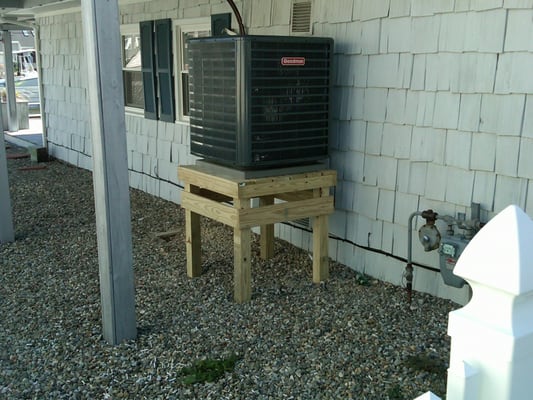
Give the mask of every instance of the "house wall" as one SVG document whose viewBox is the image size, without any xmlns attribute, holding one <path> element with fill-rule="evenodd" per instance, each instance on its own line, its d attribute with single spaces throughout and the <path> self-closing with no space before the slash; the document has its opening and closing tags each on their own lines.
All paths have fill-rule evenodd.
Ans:
<svg viewBox="0 0 533 400">
<path fill-rule="evenodd" d="M 484 222 L 513 202 L 533 216 L 533 113 L 533 0 L 313 0 L 313 35 L 335 38 L 335 64 L 330 154 L 332 167 L 338 171 L 339 180 L 335 192 L 336 211 L 330 219 L 330 256 L 350 267 L 396 284 L 404 284 L 403 274 L 407 252 L 407 220 L 413 211 L 431 208 L 441 215 L 470 214 L 471 202 L 480 203 Z M 38 17 L 42 54 L 42 69 L 49 150 L 52 155 L 83 168 L 91 169 L 91 146 L 80 13 Z M 179 203 L 181 190 L 176 175 L 176 166 L 195 162 L 189 152 L 187 124 L 158 122 L 127 113 L 126 118 L 131 186 Z M 122 24 L 157 18 L 194 18 L 231 10 L 224 0 L 159 0 L 121 6 Z M 250 34 L 290 34 L 290 2 L 286 0 L 251 0 L 237 3 Z M 415 267 L 414 288 L 464 303 L 468 296 L 467 288 L 455 289 L 444 285 L 439 274 L 431 269 L 438 267 L 438 252 L 425 253 L 415 238 L 413 249 L 413 260 L 430 268 Z M 310 249 L 311 235 L 307 231 L 283 224 L 276 224 L 276 235 L 306 249 Z"/>
</svg>

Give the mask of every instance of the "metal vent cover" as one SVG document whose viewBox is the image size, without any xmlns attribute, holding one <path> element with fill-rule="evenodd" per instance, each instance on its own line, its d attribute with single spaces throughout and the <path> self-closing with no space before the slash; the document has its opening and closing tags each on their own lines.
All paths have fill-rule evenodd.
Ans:
<svg viewBox="0 0 533 400">
<path fill-rule="evenodd" d="M 291 12 L 291 33 L 311 33 L 311 19 L 312 5 L 311 1 L 307 0 L 293 0 Z"/>
</svg>

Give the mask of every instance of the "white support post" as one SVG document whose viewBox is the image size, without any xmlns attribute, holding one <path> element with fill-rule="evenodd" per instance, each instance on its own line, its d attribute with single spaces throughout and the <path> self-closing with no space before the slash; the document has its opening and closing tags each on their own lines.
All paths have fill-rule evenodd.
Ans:
<svg viewBox="0 0 533 400">
<path fill-rule="evenodd" d="M 423 394 L 414 399 L 415 400 L 441 400 L 441 398 L 431 392 L 427 392 Z"/>
<path fill-rule="evenodd" d="M 90 105 L 90 115 L 93 149 L 93 177 L 96 213 L 103 333 L 105 339 L 112 344 L 117 344 L 125 340 L 136 338 L 135 302 L 128 174 L 127 161 L 126 135 L 122 77 L 118 1 L 82 0 L 81 6 L 85 47 L 88 66 L 88 82 Z"/>
<path fill-rule="evenodd" d="M 8 131 L 17 132 L 19 128 L 16 104 L 16 95 L 14 83 L 14 68 L 12 62 L 7 62 L 7 60 L 12 60 L 12 44 L 10 31 L 4 29 L 3 33 L 4 49 L 6 79 L 5 79 L 7 95 L 7 113 Z"/>
<path fill-rule="evenodd" d="M 478 369 L 474 368 L 462 360 L 458 360 L 458 365 L 451 365 L 448 369 L 448 378 L 447 385 L 448 391 L 446 394 L 448 399 L 476 399 L 479 388 L 479 380 L 480 374 Z"/>
<path fill-rule="evenodd" d="M 449 313 L 448 333 L 452 339 L 446 398 L 456 400 L 482 399 L 487 400 L 525 400 L 531 398 L 531 381 L 533 367 L 533 248 L 530 241 L 533 236 L 533 221 L 518 206 L 509 206 L 489 222 L 472 240 L 463 252 L 456 265 L 454 273 L 464 278 L 472 287 L 472 300 L 464 307 Z"/>
<path fill-rule="evenodd" d="M 0 243 L 10 242 L 14 241 L 14 235 L 12 211 L 8 178 L 6 154 L 4 135 L 3 129 L 0 129 Z M 0 122 L 2 117 L 2 112 L 0 108 Z"/>
</svg>

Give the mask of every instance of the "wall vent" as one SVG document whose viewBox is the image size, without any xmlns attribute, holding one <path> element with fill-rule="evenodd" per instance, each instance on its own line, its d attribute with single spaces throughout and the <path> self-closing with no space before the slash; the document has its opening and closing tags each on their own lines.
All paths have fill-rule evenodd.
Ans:
<svg viewBox="0 0 533 400">
<path fill-rule="evenodd" d="M 300 0 L 293 0 L 292 8 L 291 21 L 291 33 L 295 33 L 300 34 L 304 33 L 311 34 L 311 14 L 312 6 L 311 1 L 307 0 L 304 1 Z"/>
</svg>

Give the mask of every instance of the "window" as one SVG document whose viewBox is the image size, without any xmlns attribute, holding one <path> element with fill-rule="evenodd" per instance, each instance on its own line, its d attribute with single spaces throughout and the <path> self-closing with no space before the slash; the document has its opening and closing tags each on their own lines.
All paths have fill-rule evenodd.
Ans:
<svg viewBox="0 0 533 400">
<path fill-rule="evenodd" d="M 189 108 L 188 67 L 186 52 L 188 38 L 206 37 L 210 36 L 211 18 L 199 18 L 197 19 L 177 20 L 172 24 L 170 19 L 143 21 L 136 25 L 126 25 L 121 27 L 122 43 L 122 53 L 125 106 L 131 111 L 144 111 L 145 118 L 156 119 L 169 122 L 177 120 L 188 121 Z"/>
<path fill-rule="evenodd" d="M 123 79 L 124 85 L 124 99 L 126 108 L 135 109 L 144 109 L 144 99 L 142 78 L 141 65 L 141 58 L 139 25 L 126 25 L 121 28 L 122 56 Z"/>
<path fill-rule="evenodd" d="M 179 111 L 179 120 L 189 120 L 189 94 L 188 81 L 189 75 L 187 59 L 187 40 L 191 38 L 206 37 L 211 35 L 211 18 L 203 18 L 201 19 L 175 21 L 175 32 L 174 47 L 176 56 L 176 70 L 180 72 L 176 75 L 176 86 L 180 95 L 176 96 L 178 101 L 177 108 Z"/>
</svg>

